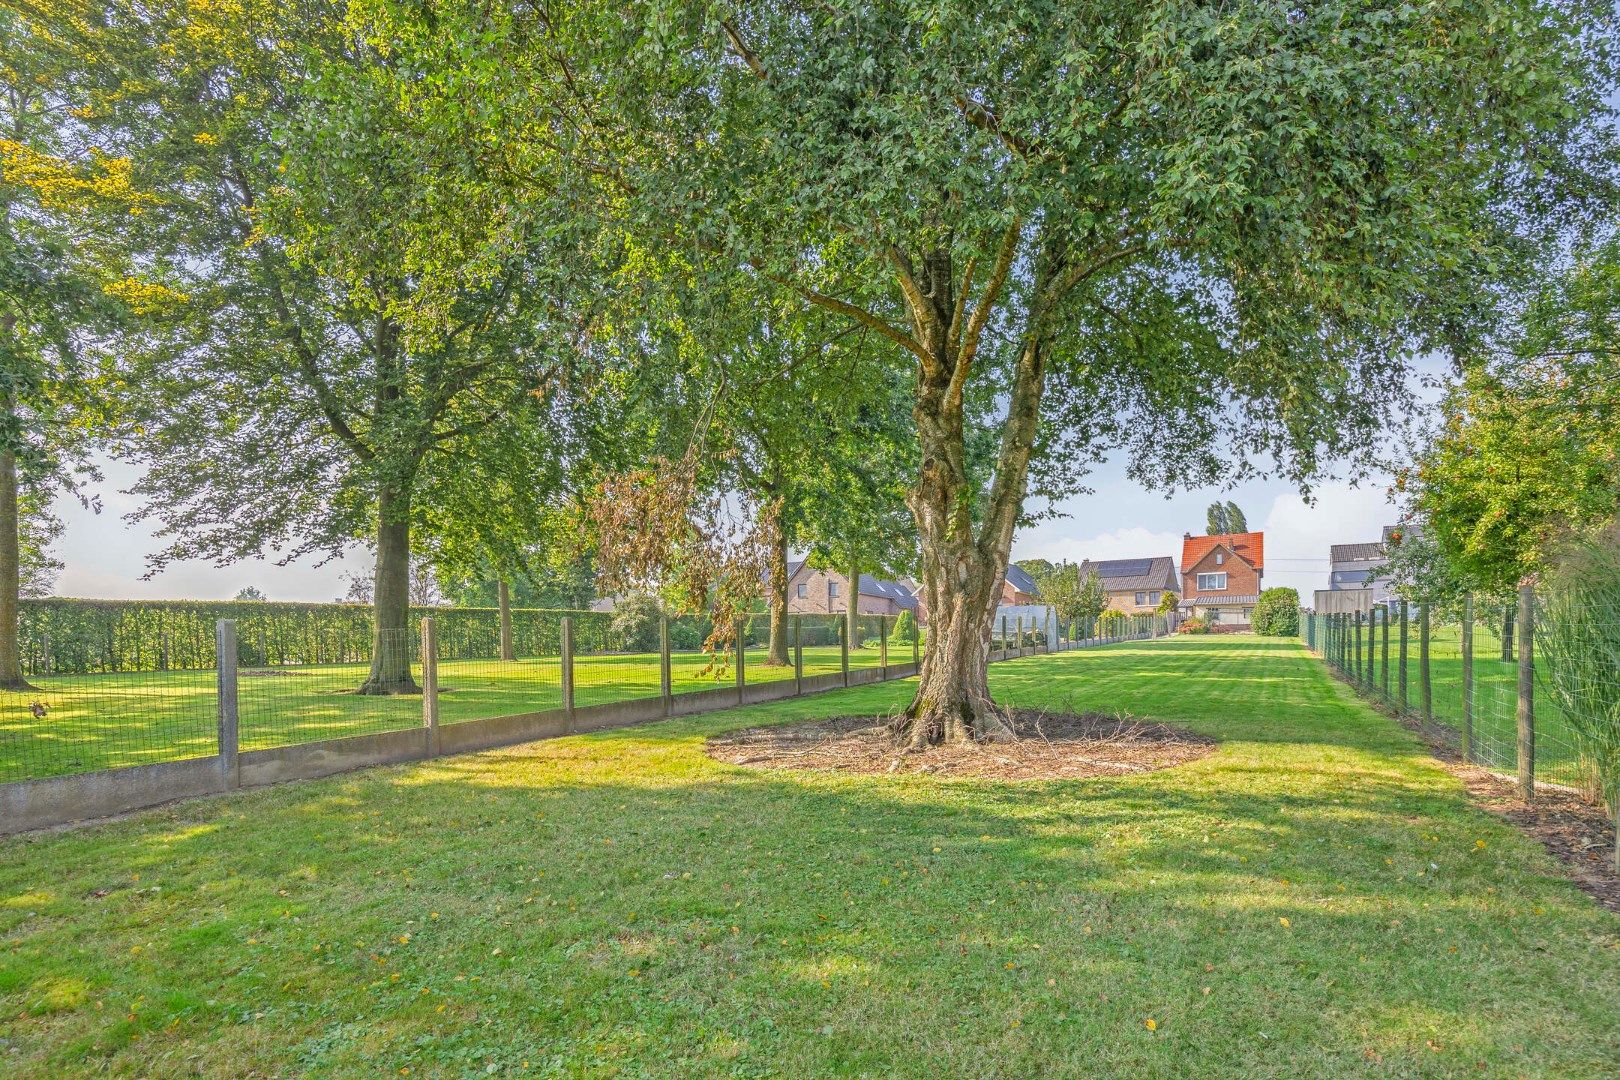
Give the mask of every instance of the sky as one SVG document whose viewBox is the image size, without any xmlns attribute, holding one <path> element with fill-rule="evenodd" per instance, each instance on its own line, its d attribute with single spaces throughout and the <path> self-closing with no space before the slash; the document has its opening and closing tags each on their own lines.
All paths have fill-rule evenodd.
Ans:
<svg viewBox="0 0 1620 1080">
<path fill-rule="evenodd" d="M 1284 481 L 1253 481 L 1229 490 L 1218 488 L 1197 489 L 1167 498 L 1125 477 L 1123 461 L 1110 461 L 1099 467 L 1087 481 L 1096 493 L 1063 501 L 1057 508 L 1065 515 L 1041 521 L 1016 536 L 1012 557 L 1070 561 L 1169 555 L 1179 561 L 1183 532 L 1203 533 L 1207 505 L 1218 498 L 1237 501 L 1252 528 L 1266 532 L 1265 586 L 1295 586 L 1303 597 L 1327 584 L 1329 544 L 1376 540 L 1395 512 L 1387 497 L 1388 476 L 1377 476 L 1357 487 L 1341 482 L 1318 486 L 1310 503 Z M 134 467 L 104 460 L 105 483 L 95 486 L 103 505 L 98 515 L 68 497 L 55 505 L 66 527 L 55 553 L 65 564 L 54 589 L 58 595 L 97 598 L 228 599 L 250 584 L 275 601 L 332 601 L 347 592 L 346 575 L 370 572 L 370 558 L 363 550 L 322 567 L 310 561 L 282 567 L 263 559 L 221 567 L 198 561 L 173 564 L 149 580 L 146 558 L 164 546 L 151 524 L 130 522 L 125 516 L 139 507 L 137 498 L 123 493 L 140 475 Z"/>
</svg>

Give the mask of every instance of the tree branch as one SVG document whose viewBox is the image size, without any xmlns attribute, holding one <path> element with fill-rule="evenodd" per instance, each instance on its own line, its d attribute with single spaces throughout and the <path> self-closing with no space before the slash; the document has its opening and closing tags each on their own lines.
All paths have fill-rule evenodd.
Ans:
<svg viewBox="0 0 1620 1080">
<path fill-rule="evenodd" d="M 799 284 L 763 270 L 756 265 L 755 270 L 763 277 L 783 287 L 793 290 L 816 305 L 844 315 L 882 334 L 916 356 L 926 368 L 935 362 L 926 349 L 911 335 L 889 324 L 884 320 L 859 306 Z"/>
<path fill-rule="evenodd" d="M 746 44 L 738 29 L 728 20 L 721 20 L 720 24 L 728 39 L 733 50 L 756 77 L 763 81 L 768 81 L 769 74 L 758 55 Z"/>
</svg>

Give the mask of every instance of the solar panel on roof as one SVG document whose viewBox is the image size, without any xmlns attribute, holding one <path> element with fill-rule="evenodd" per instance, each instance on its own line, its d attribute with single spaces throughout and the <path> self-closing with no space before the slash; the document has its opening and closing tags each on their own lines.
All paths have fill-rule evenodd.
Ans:
<svg viewBox="0 0 1620 1080">
<path fill-rule="evenodd" d="M 1152 560 L 1126 560 L 1112 561 L 1099 564 L 1099 576 L 1105 578 L 1142 576 L 1150 572 L 1152 565 Z"/>
</svg>

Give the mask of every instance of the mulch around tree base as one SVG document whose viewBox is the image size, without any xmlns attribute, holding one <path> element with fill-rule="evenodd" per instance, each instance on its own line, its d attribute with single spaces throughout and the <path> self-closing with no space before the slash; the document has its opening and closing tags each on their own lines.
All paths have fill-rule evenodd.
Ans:
<svg viewBox="0 0 1620 1080">
<path fill-rule="evenodd" d="M 1118 716 L 1053 714 L 1021 709 L 1011 716 L 1018 741 L 1005 743 L 949 745 L 907 754 L 900 748 L 883 717 L 847 716 L 795 724 L 748 728 L 710 738 L 706 748 L 713 758 L 734 765 L 768 769 L 837 770 L 869 774 L 918 774 L 1010 780 L 1044 780 L 1129 775 L 1172 767 L 1207 756 L 1216 748 L 1216 740 L 1173 727 Z"/>
<path fill-rule="evenodd" d="M 1417 718 L 1401 714 L 1398 710 L 1380 709 L 1423 738 L 1441 764 L 1463 782 L 1474 804 L 1502 817 L 1541 843 L 1563 865 L 1569 878 L 1606 908 L 1620 913 L 1620 875 L 1614 871 L 1615 826 L 1601 805 L 1569 789 L 1539 785 L 1533 801 L 1526 803 L 1514 782 L 1484 768 L 1463 762 L 1455 731 L 1438 725 L 1425 725 Z"/>
</svg>

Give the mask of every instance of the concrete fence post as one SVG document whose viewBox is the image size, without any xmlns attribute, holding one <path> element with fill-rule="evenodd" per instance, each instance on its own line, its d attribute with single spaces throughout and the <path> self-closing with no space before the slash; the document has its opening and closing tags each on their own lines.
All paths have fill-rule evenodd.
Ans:
<svg viewBox="0 0 1620 1080">
<path fill-rule="evenodd" d="M 739 705 L 743 703 L 746 682 L 745 663 L 745 652 L 746 648 L 745 635 L 745 624 L 743 620 L 738 619 L 735 626 L 735 683 Z"/>
<path fill-rule="evenodd" d="M 438 673 L 438 654 L 435 619 L 427 615 L 421 619 L 421 654 L 423 709 L 423 725 L 426 732 L 429 756 L 436 757 L 441 754 Z"/>
<path fill-rule="evenodd" d="M 672 714 L 672 664 L 669 621 L 667 614 L 660 617 L 660 692 L 663 714 L 666 718 Z"/>
<path fill-rule="evenodd" d="M 237 628 L 234 620 L 222 619 L 216 622 L 216 653 L 218 712 L 218 728 L 217 737 L 219 761 L 223 785 L 228 791 L 241 788 L 239 760 L 239 692 L 238 677 Z"/>
<path fill-rule="evenodd" d="M 1465 763 L 1471 763 L 1473 758 L 1474 676 L 1473 672 L 1474 628 L 1473 600 L 1471 595 L 1464 597 L 1461 628 L 1460 632 L 1462 693 L 1462 755 Z"/>
<path fill-rule="evenodd" d="M 1420 604 L 1419 613 L 1420 654 L 1419 661 L 1420 687 L 1422 718 L 1425 726 L 1433 722 L 1431 664 L 1431 604 L 1426 601 Z"/>
<path fill-rule="evenodd" d="M 794 620 L 794 667 L 795 689 L 796 694 L 803 694 L 803 670 L 802 617 L 795 615 Z"/>
<path fill-rule="evenodd" d="M 1003 615 L 1000 621 L 1000 637 L 1001 651 L 1004 659 L 1008 648 L 1007 631 L 1008 622 L 1007 616 Z"/>
<path fill-rule="evenodd" d="M 575 699 L 575 684 L 573 619 L 567 615 L 561 618 L 561 688 L 566 719 L 565 730 L 572 733 L 574 725 Z"/>
<path fill-rule="evenodd" d="M 1025 654 L 1024 617 L 1020 615 L 1016 617 L 1015 627 L 1017 655 L 1021 657 Z"/>
<path fill-rule="evenodd" d="M 1529 800 L 1534 797 L 1535 771 L 1534 708 L 1534 634 L 1535 602 L 1532 585 L 1520 585 L 1518 598 L 1516 626 L 1518 640 L 1517 725 L 1518 784 L 1524 799 Z"/>
<path fill-rule="evenodd" d="M 914 673 L 920 675 L 922 630 L 920 620 L 913 619 L 916 624 L 912 644 Z"/>
<path fill-rule="evenodd" d="M 888 655 L 889 635 L 891 631 L 889 616 L 879 616 L 879 622 L 880 644 L 879 648 L 881 679 L 886 682 L 889 678 L 888 665 Z"/>
<path fill-rule="evenodd" d="M 840 654 L 842 679 L 844 687 L 850 687 L 850 668 L 849 661 L 850 645 L 847 619 L 841 619 L 839 624 Z"/>
</svg>

